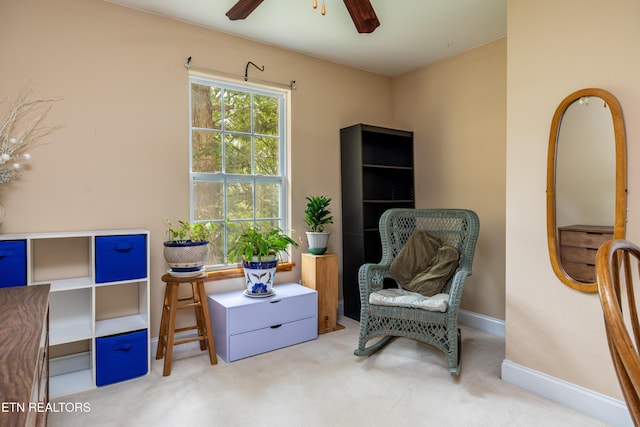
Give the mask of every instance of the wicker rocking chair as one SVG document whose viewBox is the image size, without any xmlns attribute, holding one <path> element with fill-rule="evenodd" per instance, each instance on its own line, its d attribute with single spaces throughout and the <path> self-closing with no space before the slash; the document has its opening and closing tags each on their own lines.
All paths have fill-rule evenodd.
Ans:
<svg viewBox="0 0 640 427">
<path fill-rule="evenodd" d="M 447 357 L 450 372 L 457 375 L 460 371 L 460 331 L 458 327 L 458 312 L 464 285 L 467 276 L 471 275 L 473 258 L 479 230 L 479 220 L 477 214 L 471 210 L 455 209 L 389 209 L 380 217 L 379 226 L 382 248 L 382 261 L 377 264 L 363 264 L 359 270 L 359 281 L 361 308 L 360 331 L 358 347 L 353 353 L 357 356 L 368 356 L 385 346 L 393 336 L 405 337 L 421 341 L 434 346 L 444 352 Z M 418 230 L 422 230 L 439 239 L 444 243 L 455 247 L 460 253 L 459 263 L 453 275 L 440 293 L 449 294 L 445 311 L 430 311 L 420 308 L 370 304 L 370 295 L 383 289 L 383 281 L 391 278 L 390 270 L 392 262 L 412 234 Z M 366 348 L 367 342 L 376 337 L 383 337 L 378 341 Z"/>
</svg>

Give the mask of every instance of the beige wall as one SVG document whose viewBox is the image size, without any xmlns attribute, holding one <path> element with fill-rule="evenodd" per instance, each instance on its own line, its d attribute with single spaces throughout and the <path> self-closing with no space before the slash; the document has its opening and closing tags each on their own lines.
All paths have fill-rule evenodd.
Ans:
<svg viewBox="0 0 640 427">
<path fill-rule="evenodd" d="M 640 4 L 635 0 L 616 0 L 604 2 L 599 0 L 540 0 L 534 1 L 508 0 L 507 150 L 506 293 L 506 358 L 518 364 L 610 396 L 622 399 L 607 349 L 601 311 L 597 294 L 583 294 L 565 286 L 554 276 L 547 254 L 545 207 L 545 183 L 547 144 L 551 119 L 555 109 L 565 96 L 577 89 L 588 87 L 599 87 L 610 91 L 620 102 L 625 116 L 628 142 L 628 178 L 629 186 L 628 239 L 640 241 L 639 200 L 640 146 L 640 123 L 633 118 L 640 116 L 640 57 L 636 54 L 640 31 Z"/>
<path fill-rule="evenodd" d="M 298 89 L 292 92 L 291 181 L 293 228 L 304 236 L 303 212 L 306 194 L 325 194 L 332 197 L 336 220 L 328 250 L 341 253 L 340 216 L 339 128 L 360 122 L 391 126 L 391 79 L 148 14 L 98 0 L 23 0 L 0 2 L 0 97 L 12 101 L 21 88 L 31 85 L 34 96 L 64 95 L 47 117 L 48 123 L 60 123 L 66 127 L 45 138 L 47 144 L 32 150 L 31 170 L 0 193 L 8 214 L 2 227 L 3 233 L 126 228 L 148 228 L 151 232 L 152 336 L 157 336 L 163 288 L 160 278 L 167 268 L 163 258 L 164 219 L 188 219 L 188 94 L 186 58 L 192 56 L 192 64 L 242 75 L 248 59 L 266 67 L 260 78 L 281 82 L 296 80 Z M 242 288 L 241 280 L 207 283 L 208 292 Z M 297 250 L 293 257 L 298 266 L 292 273 L 278 275 L 277 281 L 298 281 L 300 256 Z"/>
<path fill-rule="evenodd" d="M 0 94 L 11 102 L 22 88 L 31 85 L 35 96 L 61 95 L 65 98 L 52 109 L 46 122 L 64 124 L 64 128 L 44 139 L 47 144 L 32 150 L 31 168 L 21 179 L 0 191 L 0 200 L 8 210 L 2 233 L 130 228 L 148 228 L 151 232 L 152 336 L 157 336 L 163 287 L 160 278 L 167 268 L 162 255 L 165 219 L 188 218 L 188 184 L 187 71 L 182 64 L 192 55 L 192 65 L 241 74 L 248 59 L 267 68 L 260 78 L 282 82 L 296 80 L 298 89 L 292 92 L 291 167 L 292 225 L 302 236 L 304 196 L 313 193 L 331 196 L 335 220 L 328 249 L 341 255 L 339 129 L 358 122 L 415 130 L 416 170 L 416 194 L 418 207 L 467 207 L 478 211 L 482 223 L 474 269 L 463 300 L 463 308 L 499 319 L 504 318 L 504 284 L 505 40 L 500 40 L 394 80 L 104 2 L 100 0 L 25 0 L 0 3 L 0 56 L 11 59 L 0 61 Z M 209 293 L 243 288 L 240 279 L 206 284 Z M 278 274 L 278 282 L 299 280 L 298 266 L 290 273 Z M 294 262 L 300 264 L 300 251 L 293 251 Z"/>
<path fill-rule="evenodd" d="M 466 283 L 462 303 L 463 309 L 504 320 L 505 296 L 504 261 L 505 211 L 506 71 L 506 39 L 502 39 L 393 79 L 393 103 L 394 121 L 398 127 L 414 130 L 416 175 L 416 206 L 420 208 L 467 208 L 476 211 L 480 218 L 480 233 L 474 259 L 473 274 Z"/>
<path fill-rule="evenodd" d="M 1 189 L 0 200 L 9 211 L 2 232 L 17 232 L 142 227 L 152 232 L 152 336 L 158 327 L 162 287 L 158 280 L 166 268 L 162 255 L 163 219 L 188 217 L 187 132 L 187 73 L 182 64 L 191 55 L 194 64 L 240 74 L 249 59 L 267 68 L 262 78 L 278 81 L 297 80 L 299 89 L 292 93 L 293 118 L 291 139 L 293 228 L 303 231 L 302 214 L 305 194 L 320 193 L 333 197 L 336 222 L 329 250 L 340 253 L 339 128 L 358 122 L 411 129 L 416 132 L 417 206 L 465 206 L 478 210 L 482 223 L 474 274 L 465 293 L 464 308 L 501 319 L 502 282 L 506 280 L 505 315 L 507 323 L 506 357 L 516 363 L 614 397 L 620 397 L 605 342 L 598 296 L 579 293 L 561 284 L 550 268 L 546 245 L 545 202 L 546 151 L 551 114 L 568 93 L 583 87 L 603 87 L 618 97 L 627 120 L 629 181 L 628 239 L 640 241 L 638 176 L 640 157 L 640 123 L 632 119 L 640 115 L 640 57 L 634 55 L 640 35 L 640 3 L 634 0 L 508 1 L 508 42 L 498 41 L 394 80 L 95 0 L 26 0 L 0 3 L 0 95 L 12 100 L 21 88 L 31 84 L 36 95 L 61 95 L 66 98 L 49 114 L 49 122 L 65 124 L 65 128 L 45 139 L 48 144 L 34 150 L 31 170 L 14 184 Z M 207 284 L 208 292 L 241 287 L 238 281 Z M 506 153 L 503 146 L 505 81 L 506 77 Z M 297 280 L 299 268 L 278 280 Z"/>
</svg>

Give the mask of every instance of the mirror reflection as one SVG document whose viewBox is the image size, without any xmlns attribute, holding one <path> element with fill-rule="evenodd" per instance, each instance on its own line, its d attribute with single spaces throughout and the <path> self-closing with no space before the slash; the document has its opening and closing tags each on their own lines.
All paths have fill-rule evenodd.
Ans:
<svg viewBox="0 0 640 427">
<path fill-rule="evenodd" d="M 560 104 L 554 117 L 550 139 L 547 193 L 549 251 L 552 265 L 557 276 L 570 287 L 587 292 L 597 292 L 595 281 L 595 255 L 600 245 L 611 238 L 624 238 L 624 213 L 619 207 L 626 204 L 626 160 L 619 164 L 625 153 L 624 129 L 621 112 L 616 99 L 609 93 L 600 89 L 585 89 L 573 93 Z"/>
<path fill-rule="evenodd" d="M 613 226 L 615 209 L 615 145 L 613 123 L 608 105 L 600 97 L 584 97 L 570 105 L 563 116 L 558 136 L 556 167 L 556 218 L 558 226 L 577 224 L 589 224 Z"/>
</svg>

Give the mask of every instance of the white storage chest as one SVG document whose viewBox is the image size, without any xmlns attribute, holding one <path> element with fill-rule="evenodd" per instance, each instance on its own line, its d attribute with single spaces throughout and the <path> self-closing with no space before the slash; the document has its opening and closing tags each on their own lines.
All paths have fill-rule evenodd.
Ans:
<svg viewBox="0 0 640 427">
<path fill-rule="evenodd" d="M 317 291 L 295 284 L 274 285 L 275 294 L 271 297 L 261 298 L 246 297 L 241 291 L 209 295 L 208 300 L 211 324 L 217 353 L 226 363 L 317 338 Z"/>
</svg>

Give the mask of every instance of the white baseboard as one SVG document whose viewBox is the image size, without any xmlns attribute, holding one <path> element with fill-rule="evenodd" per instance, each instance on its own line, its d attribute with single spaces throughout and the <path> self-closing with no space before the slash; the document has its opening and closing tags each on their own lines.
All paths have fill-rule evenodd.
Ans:
<svg viewBox="0 0 640 427">
<path fill-rule="evenodd" d="M 517 364 L 505 359 L 502 364 L 502 380 L 523 389 L 568 407 L 602 421 L 613 426 L 632 427 L 633 423 L 625 402 L 621 401 L 531 369 Z"/>
<path fill-rule="evenodd" d="M 460 309 L 459 312 L 458 319 L 460 324 L 467 326 L 504 338 L 506 334 L 505 329 L 505 321 L 487 316 L 472 312 Z"/>
<path fill-rule="evenodd" d="M 630 427 L 634 425 L 624 402 L 576 385 L 514 363 L 505 359 L 502 364 L 502 380 L 506 382 L 600 420 L 613 426 Z M 464 310 L 459 310 L 459 323 L 480 330 L 502 337 L 506 336 L 504 321 Z"/>
</svg>

